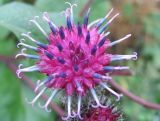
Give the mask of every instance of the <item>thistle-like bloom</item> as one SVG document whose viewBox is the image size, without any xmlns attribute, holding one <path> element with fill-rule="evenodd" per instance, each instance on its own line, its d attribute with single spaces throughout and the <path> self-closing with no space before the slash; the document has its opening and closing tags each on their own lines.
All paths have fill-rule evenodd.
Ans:
<svg viewBox="0 0 160 121">
<path fill-rule="evenodd" d="M 114 113 L 114 107 L 107 106 L 109 107 L 105 108 L 100 107 L 94 108 L 90 108 L 88 112 L 85 114 L 83 121 L 116 121 L 121 118 L 121 114 L 116 112 L 116 110 Z"/>
<path fill-rule="evenodd" d="M 126 39 L 132 35 L 129 34 L 120 39 L 113 42 L 110 42 L 107 36 L 111 33 L 106 31 L 111 22 L 120 14 L 114 15 L 111 19 L 107 21 L 107 19 L 110 15 L 112 13 L 113 9 L 103 18 L 97 20 L 89 24 L 88 23 L 89 16 L 90 10 L 85 15 L 83 24 L 75 24 L 73 20 L 73 7 L 77 5 L 71 5 L 69 2 L 70 7 L 66 9 L 65 13 L 66 19 L 66 26 L 62 26 L 58 27 L 52 22 L 47 13 L 44 13 L 43 19 L 48 22 L 51 32 L 47 34 L 44 30 L 37 21 L 36 22 L 37 17 L 30 21 L 37 26 L 46 38 L 47 42 L 43 43 L 37 40 L 32 37 L 30 32 L 22 34 L 23 38 L 17 46 L 24 46 L 20 54 L 15 57 L 22 56 L 37 60 L 36 64 L 29 67 L 23 68 L 21 63 L 17 72 L 17 74 L 20 79 L 22 72 L 29 72 L 38 71 L 43 74 L 47 76 L 44 81 L 37 80 L 37 86 L 35 91 L 41 90 L 38 94 L 30 103 L 34 104 L 37 100 L 47 89 L 51 89 L 52 93 L 47 102 L 41 107 L 46 109 L 49 112 L 48 107 L 53 98 L 55 98 L 57 93 L 61 90 L 65 90 L 67 99 L 67 116 L 62 119 L 66 120 L 71 117 L 77 116 L 81 119 L 81 103 L 83 98 L 87 92 L 90 92 L 96 104 L 91 105 L 96 108 L 97 107 L 105 108 L 106 106 L 101 104 L 99 100 L 94 87 L 98 85 L 102 85 L 102 88 L 106 89 L 114 95 L 115 95 L 118 101 L 122 95 L 118 94 L 113 90 L 106 84 L 111 78 L 109 74 L 111 71 L 118 70 L 124 70 L 129 69 L 129 67 L 123 66 L 118 66 L 116 67 L 111 65 L 111 62 L 116 61 L 128 60 L 137 58 L 136 52 L 131 55 L 115 55 L 109 54 L 106 50 Z M 73 94 L 77 96 L 77 111 L 73 112 L 71 108 Z M 30 49 L 37 52 L 37 55 L 26 54 L 25 52 L 26 48 Z M 25 43 L 24 42 L 25 39 L 32 41 L 36 46 L 32 46 Z"/>
</svg>

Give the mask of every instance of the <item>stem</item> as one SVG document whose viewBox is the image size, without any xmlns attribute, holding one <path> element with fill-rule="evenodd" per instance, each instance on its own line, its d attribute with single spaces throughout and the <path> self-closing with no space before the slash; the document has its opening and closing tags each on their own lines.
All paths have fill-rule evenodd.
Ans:
<svg viewBox="0 0 160 121">
<path fill-rule="evenodd" d="M 143 106 L 147 108 L 158 110 L 160 110 L 160 105 L 158 104 L 153 103 L 145 100 L 137 96 L 126 90 L 117 84 L 114 80 L 110 80 L 109 82 L 114 88 L 118 90 L 126 96 L 132 100 Z"/>
</svg>

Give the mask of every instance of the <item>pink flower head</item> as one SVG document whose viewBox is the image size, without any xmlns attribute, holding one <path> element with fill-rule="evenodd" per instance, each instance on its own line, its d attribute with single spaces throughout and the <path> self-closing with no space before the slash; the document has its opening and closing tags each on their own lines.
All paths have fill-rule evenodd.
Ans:
<svg viewBox="0 0 160 121">
<path fill-rule="evenodd" d="M 121 114 L 116 112 L 114 112 L 114 107 L 110 107 L 108 106 L 107 108 L 97 107 L 98 108 L 93 108 L 89 109 L 89 110 L 85 115 L 83 120 L 81 121 L 116 121 L 121 118 Z"/>
<path fill-rule="evenodd" d="M 34 23 L 40 30 L 46 38 L 48 43 L 43 43 L 31 37 L 31 33 L 24 34 L 23 32 L 22 36 L 26 39 L 31 40 L 36 46 L 32 46 L 25 43 L 21 40 L 18 46 L 22 45 L 25 47 L 16 57 L 20 56 L 24 56 L 28 58 L 34 59 L 38 60 L 34 66 L 23 68 L 21 68 L 22 64 L 18 67 L 17 74 L 20 79 L 21 72 L 27 72 L 38 71 L 43 74 L 47 76 L 43 82 L 38 81 L 35 91 L 37 91 L 41 88 L 41 90 L 31 103 L 34 104 L 37 100 L 47 89 L 51 89 L 52 93 L 45 105 L 40 107 L 47 109 L 45 110 L 49 111 L 48 106 L 52 100 L 60 90 L 65 90 L 67 99 L 68 110 L 67 117 L 63 117 L 64 121 L 71 117 L 78 116 L 81 118 L 80 111 L 81 106 L 81 102 L 86 93 L 90 92 L 92 96 L 95 101 L 96 105 L 91 105 L 94 107 L 99 107 L 103 108 L 107 107 L 101 104 L 96 93 L 95 88 L 98 85 L 100 85 L 116 96 L 118 101 L 120 99 L 121 95 L 117 93 L 110 88 L 105 84 L 111 79 L 109 72 L 116 70 L 125 70 L 130 68 L 128 67 L 120 66 L 116 67 L 111 65 L 111 62 L 116 61 L 135 59 L 137 58 L 137 54 L 135 53 L 132 55 L 115 55 L 109 54 L 106 50 L 126 39 L 132 35 L 130 33 L 124 37 L 111 43 L 107 36 L 111 33 L 106 31 L 110 24 L 119 14 L 114 15 L 111 19 L 107 21 L 108 17 L 109 17 L 113 10 L 113 9 L 103 18 L 96 20 L 89 24 L 88 20 L 90 9 L 85 15 L 83 24 L 75 24 L 73 20 L 73 5 L 70 4 L 70 8 L 67 8 L 65 12 L 67 22 L 66 26 L 62 26 L 58 27 L 51 21 L 47 13 L 44 13 L 43 19 L 47 21 L 51 30 L 51 31 L 48 35 L 36 20 L 37 17 L 30 21 Z M 77 107 L 77 111 L 72 114 L 71 104 L 73 95 L 76 95 L 78 100 Z M 37 52 L 37 55 L 33 55 L 24 53 L 24 51 L 27 48 Z"/>
</svg>

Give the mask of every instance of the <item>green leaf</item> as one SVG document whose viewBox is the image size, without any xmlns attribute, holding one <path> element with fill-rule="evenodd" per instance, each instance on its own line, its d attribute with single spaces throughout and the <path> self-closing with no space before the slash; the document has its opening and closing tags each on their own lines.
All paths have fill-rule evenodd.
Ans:
<svg viewBox="0 0 160 121">
<path fill-rule="evenodd" d="M 65 7 L 67 7 L 67 5 L 65 3 L 65 1 L 59 0 L 37 0 L 35 4 L 36 7 L 44 11 L 51 11 L 49 12 L 54 11 L 55 13 L 55 11 L 59 12 L 63 11 Z M 70 0 L 71 3 L 73 0 Z"/>
<path fill-rule="evenodd" d="M 0 27 L 0 40 L 2 40 L 6 38 L 9 33 L 9 31 L 4 27 Z"/>
<path fill-rule="evenodd" d="M 35 33 L 39 33 L 39 35 L 37 34 L 35 34 L 39 36 L 41 34 L 37 28 L 32 26 L 34 25 L 33 24 L 29 24 L 28 20 L 32 19 L 33 17 L 38 15 L 39 16 L 41 17 L 42 16 L 42 12 L 34 7 L 33 6 L 22 3 L 17 2 L 13 2 L 13 3 L 8 4 L 1 7 L 0 8 L 0 25 L 6 28 L 11 31 L 18 37 L 20 37 L 20 35 L 23 31 L 24 32 L 30 31 Z M 56 24 L 62 23 L 62 20 L 64 19 L 58 19 L 56 18 L 59 18 L 60 14 L 54 13 L 50 13 L 50 17 L 53 18 Z M 47 27 L 49 28 L 46 22 L 42 21 L 42 19 L 39 19 L 40 23 L 47 28 Z"/>
<path fill-rule="evenodd" d="M 5 5 L 5 6 L 0 7 L 0 25 L 5 27 L 14 33 L 18 36 L 20 36 L 21 31 L 22 32 L 26 32 L 24 31 L 29 30 L 28 21 L 30 19 L 34 16 L 38 14 L 39 13 L 38 10 L 37 10 L 32 7 L 28 5 L 23 4 L 21 3 L 13 2 L 13 3 Z"/>
<path fill-rule="evenodd" d="M 4 40 L 0 40 L 1 44 L 0 45 L 0 54 L 7 55 L 13 55 L 15 51 L 15 45 L 14 40 L 10 39 L 2 39 Z"/>
</svg>

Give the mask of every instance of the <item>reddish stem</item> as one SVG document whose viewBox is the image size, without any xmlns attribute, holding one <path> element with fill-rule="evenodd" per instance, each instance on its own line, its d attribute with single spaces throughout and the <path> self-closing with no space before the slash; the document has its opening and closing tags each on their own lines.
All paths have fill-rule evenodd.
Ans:
<svg viewBox="0 0 160 121">
<path fill-rule="evenodd" d="M 137 96 L 126 90 L 117 84 L 115 81 L 111 80 L 109 82 L 114 88 L 118 90 L 126 96 L 132 100 L 136 102 L 141 105 L 142 105 L 147 108 L 158 110 L 160 110 L 160 105 L 158 104 L 154 104 L 156 103 L 149 102 Z"/>
</svg>

